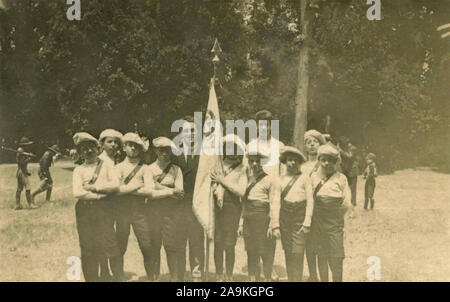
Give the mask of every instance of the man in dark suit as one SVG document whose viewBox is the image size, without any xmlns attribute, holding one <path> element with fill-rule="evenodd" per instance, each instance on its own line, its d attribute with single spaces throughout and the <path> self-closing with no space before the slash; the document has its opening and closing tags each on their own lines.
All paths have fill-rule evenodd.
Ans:
<svg viewBox="0 0 450 302">
<path fill-rule="evenodd" d="M 176 157 L 174 163 L 180 167 L 183 173 L 184 189 L 185 196 L 184 201 L 184 205 L 180 214 L 180 226 L 179 231 L 181 248 L 178 262 L 178 277 L 179 281 L 183 281 L 186 268 L 186 243 L 189 242 L 189 262 L 193 280 L 198 281 L 203 278 L 204 258 L 204 232 L 201 225 L 195 216 L 192 208 L 193 202 L 193 195 L 199 160 L 199 155 L 194 154 L 195 142 L 194 138 L 195 134 L 194 120 L 192 116 L 188 116 L 183 119 L 187 122 L 183 130 L 186 140 L 185 139 L 180 147 L 182 150 L 182 154 Z M 190 136 L 190 147 L 188 146 Z"/>
</svg>

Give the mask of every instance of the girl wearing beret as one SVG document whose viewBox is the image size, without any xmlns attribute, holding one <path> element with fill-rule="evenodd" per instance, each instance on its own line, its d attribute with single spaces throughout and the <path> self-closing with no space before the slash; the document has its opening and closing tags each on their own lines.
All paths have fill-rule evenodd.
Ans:
<svg viewBox="0 0 450 302">
<path fill-rule="evenodd" d="M 259 152 L 256 155 L 248 154 L 249 173 L 247 188 L 243 198 L 243 235 L 248 258 L 248 272 L 250 281 L 259 281 L 260 277 L 259 265 L 262 258 L 265 280 L 272 280 L 272 272 L 276 242 L 276 238 L 280 237 L 279 224 L 280 202 L 280 191 L 278 179 L 271 177 L 265 173 L 261 164 L 261 158 L 267 159 L 266 155 Z"/>
<path fill-rule="evenodd" d="M 245 145 L 240 139 L 233 135 L 226 135 L 223 141 L 223 164 L 216 168 L 211 174 L 211 180 L 219 185 L 215 189 L 214 193 L 215 197 L 215 219 L 214 252 L 214 258 L 217 277 L 217 281 L 231 281 L 233 273 L 235 258 L 235 247 L 237 239 L 240 218 L 242 209 L 241 204 L 241 198 L 244 194 L 247 186 L 247 179 L 246 170 L 242 163 L 245 149 Z M 223 276 L 223 271 L 224 253 L 225 257 L 226 274 Z M 228 150 L 226 146 L 231 146 L 233 150 Z"/>
<path fill-rule="evenodd" d="M 177 274 L 178 266 L 178 256 L 181 250 L 179 234 L 180 230 L 179 217 L 184 196 L 183 185 L 183 175 L 181 169 L 171 162 L 172 150 L 172 142 L 169 138 L 163 137 L 153 139 L 153 143 L 157 157 L 157 160 L 148 167 L 146 175 L 144 176 L 145 188 L 148 192 L 149 199 L 148 206 L 152 245 L 151 279 L 158 280 L 160 269 L 160 254 L 161 246 L 164 246 L 166 253 L 168 266 L 172 281 L 176 281 L 179 274 Z M 179 273 L 184 274 L 184 271 Z"/>
<path fill-rule="evenodd" d="M 116 219 L 116 231 L 121 253 L 121 278 L 123 278 L 123 258 L 127 249 L 130 232 L 132 227 L 140 248 L 143 257 L 145 270 L 149 279 L 151 279 L 151 237 L 147 212 L 146 197 L 146 193 L 144 189 L 144 176 L 147 166 L 143 164 L 142 155 L 145 149 L 144 143 L 138 135 L 130 132 L 124 135 L 122 139 L 126 156 L 125 160 L 115 166 L 120 180 L 120 186 L 117 198 L 118 204 L 118 209 Z"/>
<path fill-rule="evenodd" d="M 299 150 L 293 147 L 287 146 L 281 150 L 280 161 L 286 165 L 286 174 L 280 177 L 281 193 L 280 225 L 281 239 L 282 245 L 285 253 L 286 267 L 289 281 L 302 281 L 303 271 L 303 266 L 306 236 L 309 232 L 313 208 L 313 204 L 312 193 L 309 175 L 300 173 L 300 165 L 305 162 L 305 157 Z"/>
<path fill-rule="evenodd" d="M 336 149 L 329 145 L 324 145 L 318 148 L 318 157 L 320 165 L 319 169 L 311 175 L 311 179 L 314 203 L 314 212 L 311 229 L 311 234 L 314 247 L 318 255 L 318 265 L 321 282 L 328 282 L 328 266 L 330 267 L 334 283 L 342 281 L 343 277 L 344 242 L 344 215 L 351 202 L 351 193 L 345 175 L 336 171 L 336 165 L 339 158 L 339 153 Z"/>
</svg>

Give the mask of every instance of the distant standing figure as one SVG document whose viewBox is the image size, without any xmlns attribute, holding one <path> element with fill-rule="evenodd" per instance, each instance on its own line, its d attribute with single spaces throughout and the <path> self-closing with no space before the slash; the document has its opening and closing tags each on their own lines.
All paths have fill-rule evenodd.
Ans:
<svg viewBox="0 0 450 302">
<path fill-rule="evenodd" d="M 371 153 L 369 153 L 366 157 L 366 164 L 367 164 L 366 168 L 364 172 L 364 178 L 366 179 L 365 186 L 365 198 L 364 209 L 368 211 L 368 206 L 370 200 L 370 209 L 372 210 L 374 207 L 374 195 L 376 184 L 375 179 L 377 176 L 377 168 L 375 162 L 375 158 L 376 158 L 375 154 Z"/>
<path fill-rule="evenodd" d="M 344 137 L 340 140 L 342 145 L 339 145 L 339 149 L 342 160 L 342 170 L 343 174 L 347 177 L 348 184 L 350 188 L 351 192 L 351 205 L 356 206 L 357 182 L 357 177 L 359 172 L 358 169 L 358 163 L 356 157 L 356 147 L 350 142 L 348 138 Z"/>
<path fill-rule="evenodd" d="M 34 202 L 35 196 L 45 191 L 46 191 L 46 201 L 50 201 L 51 197 L 52 190 L 53 184 L 53 180 L 50 173 L 50 166 L 52 165 L 54 156 L 59 153 L 59 148 L 56 144 L 52 146 L 47 148 L 47 149 L 42 156 L 39 162 L 40 167 L 39 168 L 38 175 L 41 181 L 38 189 L 36 189 L 32 194 L 32 198 Z"/>
<path fill-rule="evenodd" d="M 24 188 L 25 189 L 26 197 L 29 207 L 30 208 L 37 208 L 32 199 L 29 178 L 30 174 L 27 168 L 28 163 L 31 158 L 28 154 L 25 154 L 27 147 L 34 143 L 27 138 L 23 136 L 19 143 L 19 147 L 17 150 L 16 160 L 18 165 L 18 168 L 16 174 L 17 179 L 16 202 L 16 210 L 22 209 L 21 202 L 20 204 L 21 194 Z"/>
</svg>

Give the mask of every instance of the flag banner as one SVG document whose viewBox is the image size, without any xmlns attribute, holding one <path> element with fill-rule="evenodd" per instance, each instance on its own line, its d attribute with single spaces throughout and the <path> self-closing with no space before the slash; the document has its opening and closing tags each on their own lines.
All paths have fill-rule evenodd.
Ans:
<svg viewBox="0 0 450 302">
<path fill-rule="evenodd" d="M 210 177 L 210 173 L 221 159 L 218 153 L 222 136 L 222 130 L 220 126 L 220 120 L 218 104 L 214 84 L 214 77 L 211 81 L 209 97 L 203 130 L 203 135 L 202 146 L 196 178 L 193 197 L 193 211 L 203 228 L 209 239 L 212 239 L 214 234 L 214 206 L 212 185 Z"/>
</svg>

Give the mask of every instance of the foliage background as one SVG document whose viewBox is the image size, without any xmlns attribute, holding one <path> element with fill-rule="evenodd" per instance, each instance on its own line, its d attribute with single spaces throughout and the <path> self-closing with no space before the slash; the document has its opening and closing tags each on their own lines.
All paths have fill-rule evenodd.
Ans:
<svg viewBox="0 0 450 302">
<path fill-rule="evenodd" d="M 270 109 L 280 121 L 280 139 L 291 144 L 299 49 L 303 42 L 299 24 L 299 0 L 266 1 L 156 0 L 141 0 L 81 1 L 82 21 L 68 21 L 66 17 L 67 1 L 6 0 L 10 9 L 0 11 L 0 136 L 6 146 L 13 146 L 21 136 L 26 135 L 36 141 L 35 152 L 41 152 L 44 144 L 58 143 L 64 147 L 71 148 L 71 134 L 84 129 L 97 136 L 105 127 L 113 127 L 124 132 L 137 130 L 151 137 L 169 134 L 172 121 L 206 107 L 210 79 L 213 73 L 211 48 L 215 38 L 219 39 L 223 51 L 218 72 L 219 84 L 217 88 L 222 119 L 250 119 L 258 109 Z M 310 66 L 310 86 L 308 104 L 308 128 L 324 129 L 326 115 L 331 117 L 331 134 L 336 137 L 347 135 L 363 154 L 369 150 L 377 154 L 379 167 L 384 171 L 420 165 L 430 165 L 450 170 L 450 137 L 449 92 L 450 64 L 449 39 L 441 39 L 436 27 L 449 22 L 450 0 L 402 0 L 382 1 L 382 21 L 369 21 L 366 17 L 366 0 L 343 0 L 335 1 L 309 0 L 308 14 L 313 18 Z M 2 160 L 8 160 L 3 151 Z"/>
</svg>

